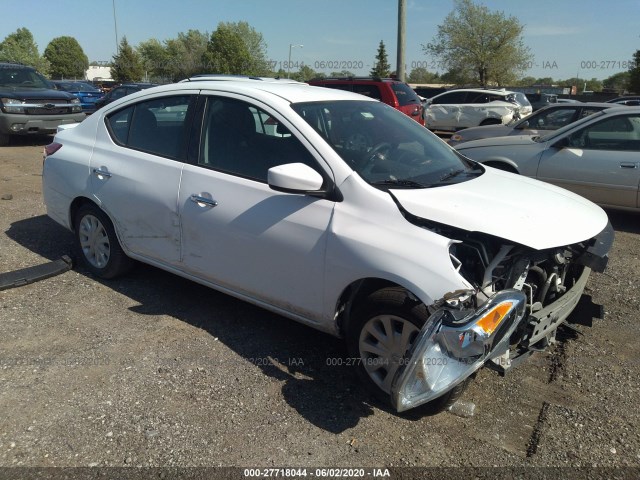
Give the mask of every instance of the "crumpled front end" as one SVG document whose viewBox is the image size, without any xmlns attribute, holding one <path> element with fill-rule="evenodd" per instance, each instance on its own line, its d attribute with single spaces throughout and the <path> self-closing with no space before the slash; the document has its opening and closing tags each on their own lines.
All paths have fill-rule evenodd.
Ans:
<svg viewBox="0 0 640 480">
<path fill-rule="evenodd" d="M 453 266 L 473 288 L 449 293 L 430 307 L 431 314 L 406 356 L 394 378 L 391 393 L 392 404 L 400 412 L 428 402 L 443 395 L 466 379 L 485 364 L 502 373 L 515 366 L 534 352 L 543 350 L 555 341 L 555 332 L 575 308 L 582 295 L 591 271 L 603 272 L 606 266 L 614 234 L 609 223 L 596 237 L 577 244 L 542 250 L 538 250 L 507 242 L 494 237 L 444 228 L 440 232 L 455 240 L 452 244 L 450 254 Z"/>
<path fill-rule="evenodd" d="M 430 401 L 440 396 L 463 381 L 492 358 L 502 355 L 509 345 L 509 339 L 525 318 L 526 295 L 522 292 L 517 290 L 506 290 L 497 294 L 476 311 L 466 311 L 443 307 L 432 314 L 416 339 L 407 357 L 405 368 L 398 371 L 394 380 L 391 393 L 393 406 L 400 412 Z"/>
</svg>

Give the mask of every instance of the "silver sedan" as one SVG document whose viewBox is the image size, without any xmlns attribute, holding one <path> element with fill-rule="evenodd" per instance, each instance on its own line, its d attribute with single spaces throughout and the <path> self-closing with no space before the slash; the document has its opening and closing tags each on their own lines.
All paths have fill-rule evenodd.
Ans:
<svg viewBox="0 0 640 480">
<path fill-rule="evenodd" d="M 544 136 L 511 136 L 491 138 L 467 142 L 457 147 L 458 151 L 469 158 L 494 167 L 546 181 L 575 192 L 604 207 L 639 211 L 640 207 L 640 107 L 613 107 L 599 112 Z"/>
<path fill-rule="evenodd" d="M 474 127 L 461 130 L 452 135 L 448 143 L 454 147 L 462 143 L 473 140 L 510 135 L 543 135 L 604 109 L 614 107 L 611 103 L 590 102 L 589 103 L 556 104 L 545 107 L 518 121 L 513 122 L 507 125 L 491 125 Z"/>
</svg>

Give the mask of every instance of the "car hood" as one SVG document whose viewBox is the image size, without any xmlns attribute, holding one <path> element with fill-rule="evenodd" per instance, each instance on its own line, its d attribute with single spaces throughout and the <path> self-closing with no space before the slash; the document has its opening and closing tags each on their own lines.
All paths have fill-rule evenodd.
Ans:
<svg viewBox="0 0 640 480">
<path fill-rule="evenodd" d="M 503 146 L 530 145 L 536 143 L 533 139 L 537 137 L 530 135 L 509 135 L 511 136 L 506 136 L 486 138 L 465 142 L 456 147 L 456 149 L 462 151 L 468 148 L 484 147 Z"/>
<path fill-rule="evenodd" d="M 473 232 L 480 232 L 498 237 L 539 250 L 573 244 L 592 238 L 606 227 L 608 220 L 604 210 L 586 199 L 561 188 L 535 180 L 488 167 L 485 171 L 481 176 L 469 181 L 439 187 L 420 189 L 395 189 L 390 191 L 404 209 L 418 217 Z"/>
<path fill-rule="evenodd" d="M 498 137 L 510 135 L 513 129 L 512 127 L 504 125 L 485 125 L 487 126 L 469 127 L 456 133 L 465 139 L 464 143 L 472 140 L 481 139 L 492 137 Z M 449 144 L 458 144 L 452 138 Z"/>
<path fill-rule="evenodd" d="M 22 99 L 26 98 L 33 99 L 63 99 L 67 100 L 75 98 L 70 93 L 57 90 L 47 89 L 22 88 L 16 87 L 1 87 L 3 96 L 11 98 Z"/>
</svg>

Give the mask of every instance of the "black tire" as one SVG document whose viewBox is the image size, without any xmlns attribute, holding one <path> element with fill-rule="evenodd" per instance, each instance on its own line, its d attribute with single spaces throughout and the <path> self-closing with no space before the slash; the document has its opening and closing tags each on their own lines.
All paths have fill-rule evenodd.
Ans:
<svg viewBox="0 0 640 480">
<path fill-rule="evenodd" d="M 354 312 L 346 334 L 347 348 L 358 374 L 367 388 L 377 399 L 390 405 L 390 383 L 406 352 L 429 317 L 428 310 L 423 303 L 407 294 L 406 290 L 399 287 L 389 287 L 374 292 L 368 296 Z M 433 400 L 421 408 L 433 413 L 441 411 L 454 403 L 464 390 L 467 382 L 462 383 L 443 395 Z M 388 349 L 373 334 L 395 339 L 392 343 L 398 349 Z M 388 351 L 389 355 L 378 355 L 371 351 L 379 349 Z"/>
<path fill-rule="evenodd" d="M 127 272 L 133 265 L 133 260 L 126 256 L 119 242 L 112 223 L 108 216 L 94 204 L 88 203 L 81 206 L 76 213 L 74 221 L 75 231 L 75 247 L 77 256 L 85 267 L 94 275 L 100 278 L 109 279 L 114 278 Z"/>
<path fill-rule="evenodd" d="M 0 146 L 6 146 L 8 145 L 10 140 L 10 136 L 9 135 L 0 133 Z"/>
</svg>

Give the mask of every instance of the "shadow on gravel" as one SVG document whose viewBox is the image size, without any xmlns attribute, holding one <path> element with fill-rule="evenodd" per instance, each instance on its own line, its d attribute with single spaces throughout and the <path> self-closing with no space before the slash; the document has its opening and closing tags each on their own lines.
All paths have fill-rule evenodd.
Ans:
<svg viewBox="0 0 640 480">
<path fill-rule="evenodd" d="M 26 136 L 12 136 L 9 141 L 9 146 L 19 147 L 20 146 L 43 146 L 47 145 L 53 141 L 53 135 L 28 135 Z"/>
<path fill-rule="evenodd" d="M 125 277 L 110 281 L 96 279 L 81 269 L 77 271 L 134 300 L 139 304 L 131 310 L 142 315 L 168 315 L 206 331 L 248 362 L 260 368 L 264 374 L 282 382 L 282 395 L 289 405 L 313 425 L 333 433 L 340 433 L 357 425 L 361 419 L 374 414 L 374 406 L 393 414 L 390 408 L 379 404 L 365 391 L 349 362 L 343 341 L 206 287 L 147 265 L 140 264 Z M 26 248 L 48 259 L 55 260 L 72 252 L 73 235 L 45 216 L 38 216 L 14 222 L 6 233 L 10 238 Z M 426 409 L 416 409 L 403 416 L 406 420 L 418 420 L 431 413 Z"/>
<path fill-rule="evenodd" d="M 640 233 L 640 214 L 633 212 L 607 210 L 607 214 L 615 231 L 620 231 L 637 234 Z"/>
</svg>

